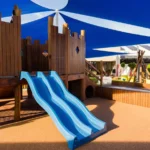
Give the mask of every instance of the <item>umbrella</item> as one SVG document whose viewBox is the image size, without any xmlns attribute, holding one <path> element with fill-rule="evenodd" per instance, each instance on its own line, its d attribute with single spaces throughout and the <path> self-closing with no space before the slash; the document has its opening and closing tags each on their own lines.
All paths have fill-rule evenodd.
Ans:
<svg viewBox="0 0 150 150">
<path fill-rule="evenodd" d="M 0 5 L 0 11 L 2 14 L 2 20 L 6 21 L 10 21 L 13 5 L 17 4 L 22 11 L 22 37 L 24 38 L 30 36 L 34 39 L 39 39 L 44 42 L 47 38 L 47 28 L 48 16 L 54 16 L 54 25 L 59 26 L 59 32 L 62 33 L 62 24 L 67 22 L 71 31 L 79 32 L 82 28 L 86 30 L 86 56 L 87 58 L 103 56 L 118 55 L 123 53 L 118 53 L 106 51 L 102 51 L 101 48 L 118 46 L 122 46 L 136 44 L 140 44 L 149 43 L 150 39 L 150 24 L 148 15 L 149 13 L 149 0 L 141 1 L 143 0 L 128 0 L 124 1 L 116 0 L 94 0 L 90 1 L 86 0 L 20 0 L 11 0 L 8 4 L 7 0 L 1 0 Z M 93 50 L 98 49 L 100 50 Z"/>
</svg>

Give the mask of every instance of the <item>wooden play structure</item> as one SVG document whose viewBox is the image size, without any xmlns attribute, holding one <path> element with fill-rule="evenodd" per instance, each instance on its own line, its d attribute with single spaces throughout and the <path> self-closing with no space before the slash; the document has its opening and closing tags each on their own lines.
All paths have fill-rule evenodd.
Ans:
<svg viewBox="0 0 150 150">
<path fill-rule="evenodd" d="M 53 18 L 48 16 L 48 37 L 46 43 L 41 43 L 38 39 L 33 41 L 31 36 L 21 40 L 21 10 L 15 5 L 12 18 L 9 23 L 3 22 L 0 16 L 0 98 L 11 97 L 15 97 L 14 119 L 17 121 L 20 120 L 20 116 L 22 93 L 22 85 L 27 85 L 27 81 L 20 81 L 20 71 L 28 71 L 30 74 L 35 75 L 37 71 L 43 71 L 46 75 L 52 70 L 56 71 L 64 82 L 69 91 L 84 101 L 88 97 L 98 96 L 115 100 L 118 98 L 114 98 L 116 91 L 114 91 L 109 87 L 103 87 L 103 75 L 104 77 L 103 63 L 101 60 L 100 64 L 100 68 L 96 68 L 89 62 L 85 60 L 85 51 L 86 47 L 85 42 L 85 31 L 81 30 L 80 36 L 77 32 L 71 33 L 67 24 L 63 24 L 63 33 L 61 34 L 58 33 L 58 27 L 53 26 Z M 97 79 L 100 84 L 98 85 L 93 82 L 89 80 L 89 76 Z M 32 93 L 28 87 L 28 96 L 32 97 Z M 139 63 L 143 62 L 142 61 L 142 53 L 139 58 Z M 117 95 L 123 91 L 117 91 Z M 96 76 L 93 71 L 97 72 Z M 146 104 L 147 107 L 150 107 L 150 105 Z M 146 99 L 145 103 L 149 103 Z M 148 98 L 150 96 L 145 96 Z M 120 96 L 118 99 L 120 100 Z"/>
<path fill-rule="evenodd" d="M 63 24 L 63 34 L 58 34 L 58 27 L 53 26 L 53 18 L 48 16 L 48 37 L 47 41 L 42 45 L 39 40 L 32 41 L 32 37 L 28 37 L 25 39 L 21 39 L 21 12 L 17 6 L 15 6 L 13 12 L 12 21 L 11 19 L 9 24 L 0 20 L 0 98 L 7 97 L 15 97 L 15 113 L 14 117 L 16 121 L 20 119 L 20 112 L 21 106 L 20 102 L 22 94 L 21 90 L 23 84 L 27 84 L 26 81 L 20 81 L 19 79 L 21 71 L 27 71 L 34 75 L 36 74 L 36 71 L 43 71 L 46 75 L 51 70 L 57 71 L 61 78 L 64 82 L 66 86 L 69 90 L 71 92 L 82 100 L 85 100 L 86 96 L 85 94 L 86 86 L 94 85 L 91 83 L 86 84 L 85 63 L 85 31 L 81 30 L 80 36 L 77 32 L 71 33 L 67 24 Z M 28 90 L 29 95 L 31 96 L 30 88 Z"/>
</svg>

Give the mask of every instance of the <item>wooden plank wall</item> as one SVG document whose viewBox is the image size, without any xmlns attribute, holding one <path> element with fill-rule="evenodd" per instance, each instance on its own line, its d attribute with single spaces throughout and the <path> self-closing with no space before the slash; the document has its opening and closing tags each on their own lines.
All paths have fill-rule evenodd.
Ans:
<svg viewBox="0 0 150 150">
<path fill-rule="evenodd" d="M 25 71 L 30 71 L 28 72 L 37 71 L 46 71 L 50 70 L 48 68 L 48 57 L 45 57 L 42 53 L 46 50 L 48 50 L 48 46 L 47 41 L 45 44 L 41 44 L 39 40 L 34 40 L 33 44 L 31 41 L 31 38 L 26 38 L 28 39 L 22 39 L 22 49 L 23 53 L 22 60 L 23 68 L 21 68 Z"/>
<path fill-rule="evenodd" d="M 129 104 L 138 105 L 138 106 L 149 107 L 150 109 L 150 93 L 143 92 L 133 91 L 126 90 L 116 89 L 109 88 L 103 87 L 97 87 L 96 90 L 96 96 L 98 96 L 102 98 L 107 98 L 105 99 L 113 100 Z"/>
<path fill-rule="evenodd" d="M 84 73 L 85 71 L 85 42 L 84 38 L 79 38 L 82 37 L 77 34 L 79 33 L 73 33 L 72 36 L 69 36 L 68 49 L 68 74 L 77 74 Z M 78 52 L 77 50 L 78 48 Z"/>
<path fill-rule="evenodd" d="M 85 32 L 84 33 L 82 29 L 81 31 L 81 35 L 79 37 L 77 33 L 72 33 L 74 34 L 70 35 L 70 31 L 67 24 L 64 24 L 63 29 L 63 34 L 59 34 L 58 31 L 58 27 L 53 26 L 53 18 L 51 17 L 49 17 L 48 22 L 48 50 L 50 58 L 50 64 L 49 66 L 51 70 L 55 70 L 56 71 L 61 75 L 66 74 L 66 75 L 71 74 L 77 74 L 84 73 L 85 69 L 85 40 L 84 36 Z M 79 48 L 79 52 L 76 51 L 77 46 Z"/>
<path fill-rule="evenodd" d="M 21 56 L 22 60 L 22 70 L 24 71 L 28 71 L 27 62 L 27 41 L 29 40 L 25 39 L 22 39 L 21 42 L 21 52 L 22 56 L 21 54 L 22 58 Z"/>
<path fill-rule="evenodd" d="M 21 43 L 20 45 L 21 37 L 21 17 L 19 16 L 13 16 L 13 20 L 12 23 L 2 22 L 0 18 L 0 76 L 19 76 L 21 69 Z"/>
<path fill-rule="evenodd" d="M 62 75 L 66 74 L 66 65 L 65 63 L 66 59 L 65 55 L 66 57 L 66 49 L 67 51 L 65 41 L 66 39 L 65 34 L 59 34 L 58 31 L 58 27 L 53 26 L 51 23 L 53 22 L 51 17 L 50 19 L 49 17 L 49 33 L 48 37 L 49 35 L 48 42 L 49 47 L 48 49 L 50 57 L 49 62 L 50 60 L 49 65 L 49 70 L 53 70 L 58 71 L 56 72 L 60 75 Z"/>
</svg>

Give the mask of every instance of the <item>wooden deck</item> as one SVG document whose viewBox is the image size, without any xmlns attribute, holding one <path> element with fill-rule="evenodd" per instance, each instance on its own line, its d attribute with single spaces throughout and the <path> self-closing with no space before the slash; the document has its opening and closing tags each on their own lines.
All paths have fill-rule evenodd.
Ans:
<svg viewBox="0 0 150 150">
<path fill-rule="evenodd" d="M 97 87 L 96 91 L 96 95 L 102 98 L 104 98 L 117 101 L 130 104 L 146 107 L 150 108 L 150 90 L 145 88 L 133 87 L 117 86 L 111 85 L 113 86 L 109 86 Z"/>
</svg>

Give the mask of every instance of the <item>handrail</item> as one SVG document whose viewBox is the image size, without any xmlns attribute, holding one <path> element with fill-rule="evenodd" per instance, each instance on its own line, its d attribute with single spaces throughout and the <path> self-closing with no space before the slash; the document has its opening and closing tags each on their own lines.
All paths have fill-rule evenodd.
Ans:
<svg viewBox="0 0 150 150">
<path fill-rule="evenodd" d="M 86 60 L 84 61 L 97 72 L 100 74 L 100 71 L 91 64 Z"/>
<path fill-rule="evenodd" d="M 87 69 L 85 69 L 86 71 L 87 72 L 94 76 L 95 78 L 101 81 L 102 80 L 91 71 Z"/>
</svg>

